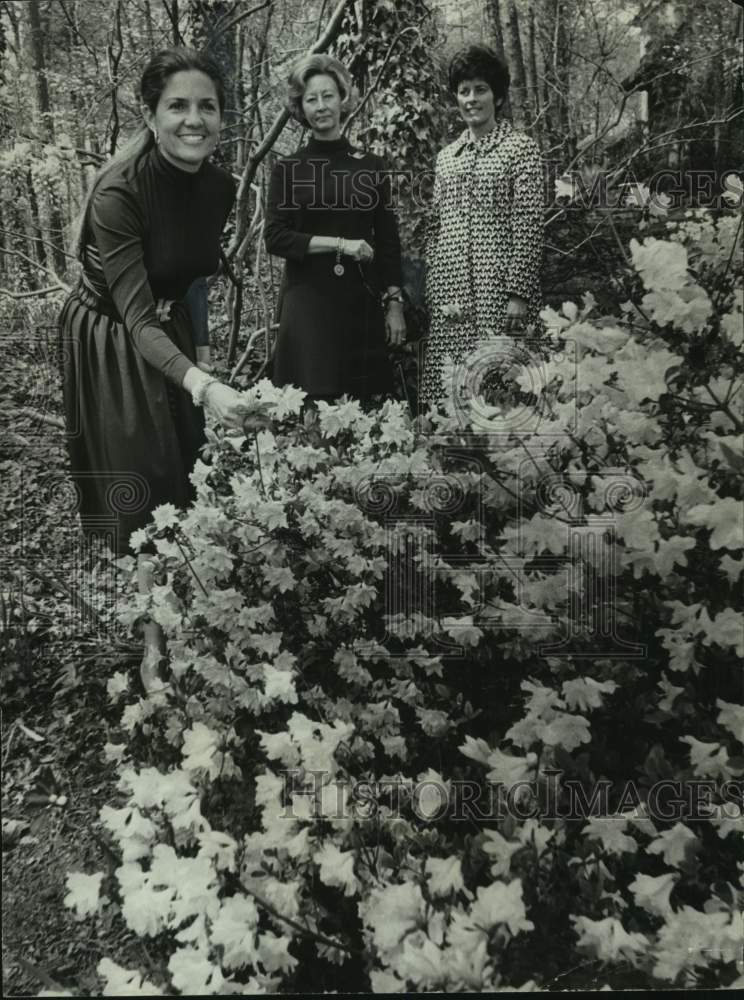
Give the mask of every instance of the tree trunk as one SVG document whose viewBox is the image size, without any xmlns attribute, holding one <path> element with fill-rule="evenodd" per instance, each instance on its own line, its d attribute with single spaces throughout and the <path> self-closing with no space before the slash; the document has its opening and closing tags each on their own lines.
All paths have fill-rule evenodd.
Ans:
<svg viewBox="0 0 744 1000">
<path fill-rule="evenodd" d="M 564 154 L 570 157 L 573 144 L 571 134 L 568 102 L 570 79 L 570 54 L 567 19 L 568 15 L 566 0 L 543 0 L 543 9 L 545 30 L 544 65 L 545 98 L 548 103 L 548 129 L 551 146 L 563 147 Z"/>
<path fill-rule="evenodd" d="M 256 134 L 259 141 L 263 140 L 264 130 L 260 104 L 260 96 L 262 83 L 268 89 L 270 85 L 270 73 L 267 58 L 268 36 L 272 20 L 273 8 L 269 8 L 256 49 L 255 88 L 251 98 L 255 106 L 255 115 L 253 121 L 257 127 Z M 246 127 L 245 134 L 250 138 L 253 134 L 253 124 L 250 131 Z"/>
<path fill-rule="evenodd" d="M 170 6 L 163 0 L 171 23 L 172 35 L 172 45 L 179 46 L 183 44 L 183 39 L 180 32 L 179 23 L 180 16 L 178 0 L 171 0 Z"/>
<path fill-rule="evenodd" d="M 44 53 L 43 38 L 40 15 L 39 0 L 28 0 L 29 26 L 29 44 L 36 88 L 37 106 L 43 133 L 49 140 L 53 142 L 53 128 L 50 112 L 50 101 Z"/>
<path fill-rule="evenodd" d="M 3 65 L 6 56 L 7 46 L 6 27 L 4 21 L 0 18 L 0 57 L 3 61 Z M 4 75 L 0 69 L 0 81 L 5 82 Z"/>
<path fill-rule="evenodd" d="M 261 87 L 267 82 L 264 71 L 264 62 L 266 47 L 266 37 L 264 36 L 257 44 L 253 52 L 254 56 L 253 69 L 251 75 L 251 115 L 245 126 L 245 134 L 248 139 L 253 139 L 259 142 L 263 139 L 265 132 L 260 100 Z"/>
<path fill-rule="evenodd" d="M 528 9 L 527 44 L 527 52 L 525 63 L 528 113 L 532 122 L 537 122 L 534 131 L 537 139 L 543 131 L 540 123 L 540 115 L 541 105 L 537 64 L 535 16 L 534 3 L 530 1 Z"/>
<path fill-rule="evenodd" d="M 37 104 L 41 134 L 50 143 L 54 143 L 54 133 L 44 51 L 44 40 L 41 22 L 39 0 L 29 0 L 28 6 L 29 18 L 29 47 L 36 86 Z M 50 199 L 49 208 L 50 242 L 54 243 L 53 256 L 54 267 L 59 274 L 64 274 L 66 263 L 64 252 L 64 234 L 62 217 L 58 206 Z M 42 233 L 36 195 L 33 186 L 33 180 L 29 170 L 28 181 L 29 196 L 33 217 L 33 223 L 38 235 Z M 42 243 L 37 243 L 37 258 L 40 262 L 46 259 Z"/>
<path fill-rule="evenodd" d="M 238 106 L 238 95 L 237 79 L 239 71 L 237 60 L 237 26 L 224 31 L 220 27 L 220 23 L 224 24 L 239 8 L 232 0 L 216 0 L 212 3 L 196 0 L 191 9 L 193 43 L 195 47 L 207 50 L 217 60 L 225 81 L 227 101 L 223 122 L 226 130 L 225 134 L 231 138 L 235 136 L 235 126 L 240 122 L 240 110 Z M 226 162 L 232 162 L 233 156 L 232 147 L 226 146 L 223 154 Z"/>
<path fill-rule="evenodd" d="M 37 197 L 34 186 L 32 173 L 30 167 L 26 175 L 28 204 L 29 205 L 31 224 L 35 236 L 33 248 L 34 253 L 37 260 L 42 267 L 47 266 L 47 260 L 46 249 L 43 241 L 43 233 Z M 57 270 L 64 271 L 64 258 L 62 258 L 63 267 Z M 57 262 L 57 254 L 55 254 L 55 266 Z"/>
<path fill-rule="evenodd" d="M 508 59 L 511 75 L 511 88 L 510 92 L 512 113 L 514 124 L 520 129 L 525 129 L 527 125 L 526 102 L 526 75 L 521 42 L 518 13 L 515 0 L 508 0 L 508 12 L 507 16 L 508 32 Z"/>
<path fill-rule="evenodd" d="M 73 88 L 69 92 L 69 99 L 74 121 L 73 134 L 75 147 L 82 150 L 86 148 L 85 112 L 84 99 L 79 96 L 77 89 Z M 70 24 L 68 30 L 67 74 L 70 81 L 74 81 L 74 59 L 73 50 L 79 35 L 74 24 Z M 88 187 L 86 171 L 86 167 L 80 163 L 78 177 L 77 201 L 78 207 L 87 195 Z M 72 211 L 72 203 L 68 202 L 70 211 Z"/>
<path fill-rule="evenodd" d="M 125 49 L 122 31 L 123 0 L 116 0 L 114 23 L 110 33 L 110 43 L 107 49 L 109 69 L 109 74 L 111 81 L 111 101 L 112 105 L 111 122 L 110 155 L 115 155 L 121 126 L 119 112 L 119 69 Z"/>
<path fill-rule="evenodd" d="M 242 24 L 238 26 L 237 45 L 235 90 L 235 99 L 236 116 L 239 122 L 245 112 L 246 94 L 244 76 L 243 72 L 245 55 L 245 29 Z M 236 128 L 235 159 L 235 167 L 238 172 L 242 171 L 245 162 L 246 148 L 244 129 L 240 125 Z"/>
<path fill-rule="evenodd" d="M 490 30 L 490 36 L 493 43 L 493 47 L 496 53 L 500 58 L 505 59 L 505 54 L 504 39 L 501 18 L 500 0 L 487 0 L 486 7 L 487 18 Z"/>
<path fill-rule="evenodd" d="M 14 5 L 8 4 L 5 9 L 13 31 L 14 49 L 16 56 L 20 58 L 21 47 L 20 30 L 18 12 Z"/>
<path fill-rule="evenodd" d="M 569 96 L 570 80 L 570 48 L 568 26 L 568 6 L 566 2 L 559 2 L 557 6 L 557 20 L 555 66 L 556 72 L 556 80 L 559 86 L 561 98 L 559 107 L 560 113 L 560 125 L 566 135 L 570 132 Z"/>
<path fill-rule="evenodd" d="M 154 51 L 155 47 L 154 38 L 154 32 L 152 14 L 150 3 L 150 0 L 144 0 L 144 12 L 149 51 Z"/>
</svg>

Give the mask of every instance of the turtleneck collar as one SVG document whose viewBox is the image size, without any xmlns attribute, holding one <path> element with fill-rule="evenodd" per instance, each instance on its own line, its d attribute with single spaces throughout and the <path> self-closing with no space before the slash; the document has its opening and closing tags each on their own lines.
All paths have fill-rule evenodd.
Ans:
<svg viewBox="0 0 744 1000">
<path fill-rule="evenodd" d="M 349 141 L 344 135 L 336 139 L 320 140 L 311 135 L 307 143 L 308 150 L 314 153 L 331 153 L 335 152 L 346 151 L 352 147 Z"/>
<path fill-rule="evenodd" d="M 164 156 L 159 146 L 155 144 L 152 148 L 150 155 L 150 161 L 157 173 L 171 182 L 183 185 L 193 184 L 204 175 L 206 160 L 201 163 L 197 171 L 192 172 L 179 168 Z"/>
</svg>

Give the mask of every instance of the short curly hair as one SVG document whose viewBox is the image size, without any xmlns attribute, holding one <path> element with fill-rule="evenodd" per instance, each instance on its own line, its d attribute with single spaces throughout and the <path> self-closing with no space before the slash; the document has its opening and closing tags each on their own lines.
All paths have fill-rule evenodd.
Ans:
<svg viewBox="0 0 744 1000">
<path fill-rule="evenodd" d="M 341 120 L 346 121 L 356 102 L 356 94 L 350 74 L 344 65 L 333 57 L 322 54 L 313 54 L 302 58 L 294 65 L 288 77 L 286 107 L 294 119 L 307 129 L 309 125 L 302 108 L 302 99 L 309 80 L 316 75 L 329 75 L 336 83 L 342 100 L 341 113 Z"/>
<path fill-rule="evenodd" d="M 506 98 L 510 84 L 510 74 L 508 66 L 490 47 L 482 45 L 471 45 L 457 52 L 450 62 L 448 77 L 450 91 L 456 96 L 459 85 L 465 80 L 482 79 L 488 83 L 496 100 Z"/>
</svg>

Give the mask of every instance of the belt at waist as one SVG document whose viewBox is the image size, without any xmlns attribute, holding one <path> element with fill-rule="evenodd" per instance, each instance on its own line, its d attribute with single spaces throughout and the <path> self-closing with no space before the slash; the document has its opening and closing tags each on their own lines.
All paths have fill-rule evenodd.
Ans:
<svg viewBox="0 0 744 1000">
<path fill-rule="evenodd" d="M 82 273 L 75 289 L 76 295 L 88 306 L 119 323 L 124 323 L 112 300 L 95 289 Z M 162 322 L 171 319 L 171 308 L 178 300 L 159 298 L 155 303 L 158 320 Z"/>
</svg>

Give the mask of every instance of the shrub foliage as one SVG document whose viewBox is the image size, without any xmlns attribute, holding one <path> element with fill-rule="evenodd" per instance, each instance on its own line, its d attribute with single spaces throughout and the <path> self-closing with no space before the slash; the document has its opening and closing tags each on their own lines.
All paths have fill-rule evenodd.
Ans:
<svg viewBox="0 0 744 1000">
<path fill-rule="evenodd" d="M 382 991 L 483 991 L 581 986 L 737 985 L 742 934 L 741 785 L 744 724 L 740 676 L 742 633 L 735 600 L 742 568 L 742 285 L 734 266 L 740 219 L 701 213 L 669 225 L 668 238 L 631 241 L 628 279 L 635 293 L 611 315 L 599 315 L 591 296 L 542 314 L 551 335 L 536 342 L 486 342 L 445 406 L 414 423 L 398 402 L 367 413 L 354 401 L 305 411 L 301 392 L 261 382 L 244 393 L 251 415 L 241 439 L 211 433 L 207 460 L 193 472 L 199 499 L 186 513 L 162 506 L 133 546 L 155 539 L 160 580 L 149 597 L 132 595 L 121 617 L 129 626 L 149 612 L 167 632 L 173 682 L 163 693 L 138 698 L 125 674 L 110 678 L 109 692 L 122 703 L 122 739 L 106 748 L 120 772 L 121 799 L 100 814 L 122 860 L 112 875 L 71 876 L 68 903 L 89 920 L 114 904 L 162 962 L 157 976 L 100 962 L 106 991 L 140 995 L 347 989 Z M 502 380 L 486 401 L 479 390 L 497 358 Z"/>
</svg>

